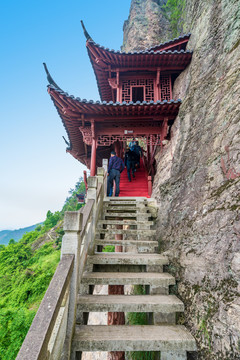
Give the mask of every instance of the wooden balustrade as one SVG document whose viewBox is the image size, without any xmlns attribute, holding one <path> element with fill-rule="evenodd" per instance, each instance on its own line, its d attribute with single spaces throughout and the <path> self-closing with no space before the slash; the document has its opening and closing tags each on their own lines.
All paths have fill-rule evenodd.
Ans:
<svg viewBox="0 0 240 360">
<path fill-rule="evenodd" d="M 76 321 L 76 304 L 79 287 L 86 262 L 88 254 L 94 252 L 94 240 L 97 221 L 102 212 L 104 195 L 106 195 L 106 171 L 102 168 L 97 168 L 97 176 L 90 176 L 88 179 L 88 189 L 86 201 L 86 205 L 78 211 L 69 212 L 65 212 L 64 219 L 64 229 L 65 233 L 62 242 L 61 259 L 36 315 L 16 359 L 17 360 L 69 360 L 71 351 L 71 343 Z"/>
</svg>

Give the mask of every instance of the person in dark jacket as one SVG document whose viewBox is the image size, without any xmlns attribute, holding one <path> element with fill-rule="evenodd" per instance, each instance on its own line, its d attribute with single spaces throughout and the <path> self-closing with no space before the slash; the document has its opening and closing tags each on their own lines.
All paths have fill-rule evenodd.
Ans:
<svg viewBox="0 0 240 360">
<path fill-rule="evenodd" d="M 119 196 L 120 188 L 119 190 L 120 179 L 120 175 L 123 170 L 124 170 L 125 166 L 122 159 L 116 156 L 116 152 L 112 150 L 110 160 L 109 159 L 108 171 L 107 190 L 107 196 L 111 196 L 112 194 L 113 184 L 113 180 L 115 180 L 116 187 L 115 196 Z"/>
<path fill-rule="evenodd" d="M 132 151 L 135 153 L 136 159 L 136 163 L 138 168 L 140 168 L 140 155 L 142 158 L 142 150 L 140 146 L 139 145 L 138 141 L 136 141 L 136 144 L 132 147 Z"/>
<path fill-rule="evenodd" d="M 131 170 L 132 172 L 132 177 L 135 178 L 135 172 L 136 156 L 134 152 L 129 149 L 131 148 L 127 147 L 125 155 L 125 160 L 124 158 L 125 165 L 127 168 L 127 173 L 129 182 L 131 182 Z"/>
</svg>

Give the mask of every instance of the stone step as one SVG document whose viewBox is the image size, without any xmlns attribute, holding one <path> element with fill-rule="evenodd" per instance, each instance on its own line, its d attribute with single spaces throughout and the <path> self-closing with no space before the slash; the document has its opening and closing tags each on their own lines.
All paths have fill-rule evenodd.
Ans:
<svg viewBox="0 0 240 360">
<path fill-rule="evenodd" d="M 112 201 L 104 202 L 103 206 L 104 204 L 104 206 L 109 205 L 117 205 L 119 206 L 122 205 L 120 206 L 125 205 L 136 205 L 134 206 L 139 205 L 137 204 L 139 203 L 134 200 L 120 200 L 122 201 L 116 200 L 110 200 Z M 145 202 L 142 204 L 146 204 Z"/>
<path fill-rule="evenodd" d="M 117 246 L 115 245 L 126 246 L 148 247 L 151 248 L 158 247 L 158 243 L 157 241 L 153 241 L 135 240 L 119 240 L 111 239 L 113 240 L 105 239 L 95 239 L 95 245 L 100 245 L 104 246 L 108 245 L 112 245 Z"/>
<path fill-rule="evenodd" d="M 136 235 L 140 235 L 143 237 L 151 237 L 155 235 L 156 235 L 156 230 L 150 229 L 146 230 L 134 229 L 106 229 L 98 228 L 96 232 L 96 236 L 98 234 L 106 234 L 106 233 L 114 235 L 119 234 Z"/>
<path fill-rule="evenodd" d="M 115 201 L 119 201 L 119 202 L 128 200 L 129 201 L 146 201 L 147 203 L 147 198 L 145 197 L 140 197 L 142 196 L 137 197 L 133 197 L 129 196 L 127 197 L 113 197 L 107 198 L 106 202 L 108 201 L 112 202 Z"/>
<path fill-rule="evenodd" d="M 134 325 L 133 326 L 127 325 L 108 326 L 100 325 L 96 326 L 86 325 L 76 326 L 73 341 L 73 350 L 76 351 L 176 351 L 196 351 L 196 344 L 194 339 L 184 326 L 178 325 L 170 325 L 164 326 L 148 325 L 144 326 Z"/>
<path fill-rule="evenodd" d="M 87 259 L 88 264 L 100 264 L 123 265 L 168 265 L 169 263 L 168 258 L 165 256 L 158 254 L 148 254 L 146 257 L 146 254 L 142 254 L 128 253 L 121 252 L 117 253 L 97 253 L 94 255 L 88 256 Z"/>
<path fill-rule="evenodd" d="M 149 213 L 143 213 L 139 212 L 131 213 L 127 212 L 123 213 L 107 213 L 105 211 L 103 215 L 106 217 L 112 217 L 129 218 L 136 218 L 137 216 L 141 216 L 145 218 L 146 218 L 146 220 L 151 217 L 151 214 Z"/>
<path fill-rule="evenodd" d="M 103 284 L 112 285 L 152 285 L 166 288 L 170 285 L 175 285 L 175 278 L 171 275 L 167 273 L 156 273 L 146 272 L 134 273 L 128 272 L 84 272 L 82 279 L 82 284 L 95 285 L 105 285 Z"/>
<path fill-rule="evenodd" d="M 184 304 L 174 295 L 79 295 L 77 301 L 79 310 L 83 312 L 148 312 L 158 312 L 165 313 L 184 312 Z"/>
<path fill-rule="evenodd" d="M 110 206 L 104 206 L 104 211 L 120 211 L 118 210 L 123 211 L 140 211 L 140 209 L 142 213 L 142 210 L 145 214 L 148 209 L 149 208 L 145 207 L 143 208 L 136 205 L 132 206 L 119 206 L 121 205 L 112 206 L 108 205 Z"/>
<path fill-rule="evenodd" d="M 154 225 L 154 223 L 153 221 L 141 220 L 136 220 L 123 219 L 119 220 L 98 220 L 98 225 Z"/>
</svg>

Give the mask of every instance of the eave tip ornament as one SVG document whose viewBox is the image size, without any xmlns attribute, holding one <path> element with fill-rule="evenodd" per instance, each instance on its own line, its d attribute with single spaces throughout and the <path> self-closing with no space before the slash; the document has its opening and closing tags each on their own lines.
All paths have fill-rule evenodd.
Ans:
<svg viewBox="0 0 240 360">
<path fill-rule="evenodd" d="M 52 85 L 57 89 L 62 91 L 62 90 L 55 82 L 51 76 L 48 70 L 46 63 L 43 63 L 44 68 L 47 75 L 47 79 L 50 85 Z"/>
<path fill-rule="evenodd" d="M 81 23 L 83 30 L 85 36 L 87 41 L 93 41 L 93 40 L 87 31 L 84 24 L 82 20 L 81 19 Z"/>
</svg>

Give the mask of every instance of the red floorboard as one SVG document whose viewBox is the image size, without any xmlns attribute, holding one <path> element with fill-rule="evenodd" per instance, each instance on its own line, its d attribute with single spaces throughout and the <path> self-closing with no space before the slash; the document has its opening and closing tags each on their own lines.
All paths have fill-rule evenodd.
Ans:
<svg viewBox="0 0 240 360">
<path fill-rule="evenodd" d="M 119 197 L 148 197 L 149 199 L 148 192 L 148 187 L 147 176 L 144 168 L 142 162 L 141 163 L 141 167 L 136 171 L 135 175 L 135 179 L 134 180 L 133 178 L 131 182 L 128 181 L 127 171 L 126 167 L 124 170 L 121 174 L 120 183 L 120 192 Z"/>
</svg>

